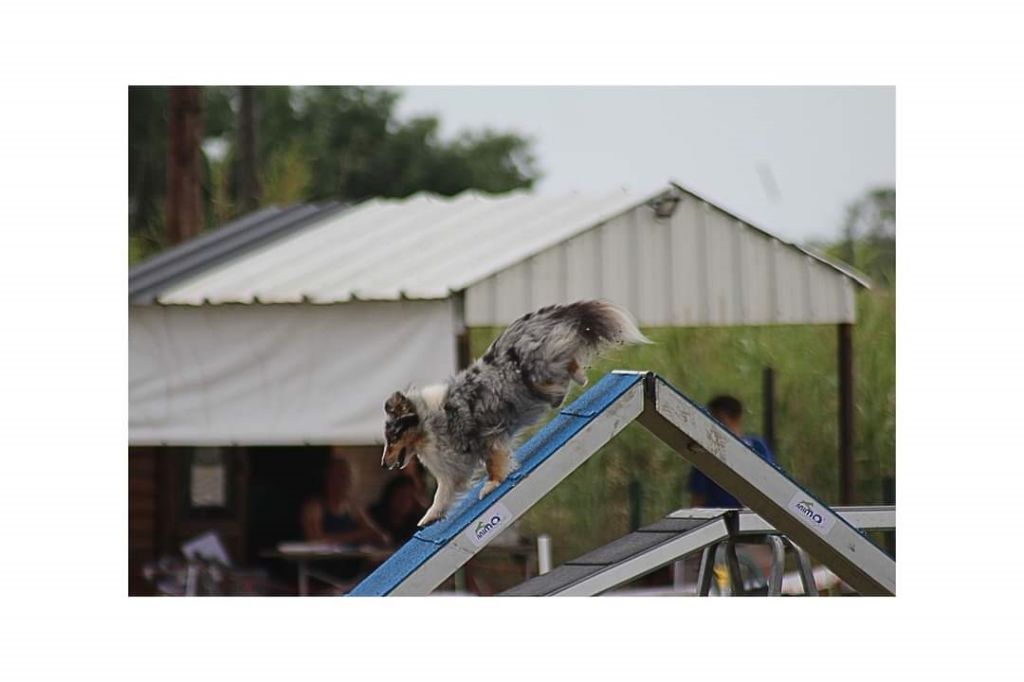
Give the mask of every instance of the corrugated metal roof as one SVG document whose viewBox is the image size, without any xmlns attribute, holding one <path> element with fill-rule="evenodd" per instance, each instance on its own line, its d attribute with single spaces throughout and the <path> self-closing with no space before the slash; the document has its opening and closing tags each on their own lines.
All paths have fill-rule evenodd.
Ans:
<svg viewBox="0 0 1024 682">
<path fill-rule="evenodd" d="M 330 216 L 165 288 L 156 299 L 163 304 L 244 303 L 335 303 L 356 300 L 440 299 L 651 199 L 665 189 L 645 194 L 620 190 L 596 196 L 577 193 L 549 198 L 520 191 L 502 195 L 487 195 L 471 190 L 450 198 L 421 193 L 404 199 L 372 199 L 335 216 Z"/>
<path fill-rule="evenodd" d="M 319 204 L 299 204 L 285 208 L 270 206 L 246 215 L 166 251 L 130 269 L 129 276 L 129 301 L 136 304 L 153 302 L 157 295 L 175 282 L 242 255 L 252 249 L 281 237 L 318 219 L 337 214 L 342 207 L 337 201 Z"/>
<path fill-rule="evenodd" d="M 226 230 L 264 237 L 243 239 L 244 250 L 225 237 L 206 245 L 195 242 L 165 265 L 134 270 L 132 286 L 143 292 L 132 301 L 187 305 L 242 303 L 339 303 L 358 300 L 443 299 L 458 291 L 466 291 L 466 322 L 471 325 L 504 325 L 535 306 L 587 297 L 605 297 L 628 306 L 644 325 L 796 324 L 854 321 L 854 285 L 868 285 L 864 276 L 778 238 L 674 183 L 648 193 L 619 190 L 598 195 L 540 196 L 521 191 L 497 196 L 471 191 L 450 198 L 421 193 L 404 199 L 374 199 L 339 212 L 295 207 Z M 649 206 L 667 193 L 680 199 L 673 216 L 659 218 Z"/>
</svg>

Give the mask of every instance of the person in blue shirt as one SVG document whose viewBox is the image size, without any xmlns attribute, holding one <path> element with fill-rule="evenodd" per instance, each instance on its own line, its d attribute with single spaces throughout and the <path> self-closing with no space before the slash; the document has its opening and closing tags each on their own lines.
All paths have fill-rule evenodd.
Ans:
<svg viewBox="0 0 1024 682">
<path fill-rule="evenodd" d="M 774 465 L 776 464 L 775 456 L 766 442 L 758 436 L 744 433 L 742 424 L 743 414 L 743 407 L 741 402 L 733 396 L 721 395 L 712 399 L 707 405 L 708 412 L 748 445 L 763 459 Z M 745 506 L 734 497 L 697 469 L 692 468 L 688 488 L 691 493 L 691 507 L 728 508 L 741 508 Z"/>
</svg>

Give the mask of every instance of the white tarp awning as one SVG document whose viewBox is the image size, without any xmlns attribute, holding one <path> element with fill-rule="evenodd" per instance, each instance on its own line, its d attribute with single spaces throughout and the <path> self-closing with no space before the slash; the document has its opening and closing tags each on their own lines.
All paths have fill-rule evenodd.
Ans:
<svg viewBox="0 0 1024 682">
<path fill-rule="evenodd" d="M 365 445 L 382 441 L 383 404 L 390 391 L 439 381 L 454 373 L 456 362 L 452 303 L 447 300 L 430 301 L 362 302 L 334 305 L 133 306 L 129 318 L 129 442 L 133 445 L 245 445 L 306 444 Z"/>
</svg>

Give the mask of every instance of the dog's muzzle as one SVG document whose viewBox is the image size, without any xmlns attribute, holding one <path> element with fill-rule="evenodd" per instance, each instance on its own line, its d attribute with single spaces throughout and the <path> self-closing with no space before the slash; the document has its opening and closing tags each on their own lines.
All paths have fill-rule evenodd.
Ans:
<svg viewBox="0 0 1024 682">
<path fill-rule="evenodd" d="M 401 469 L 405 467 L 408 462 L 408 450 L 406 447 L 402 447 L 399 452 L 397 457 L 393 463 L 389 465 L 387 462 L 387 456 L 390 449 L 388 445 L 385 445 L 384 453 L 383 453 L 381 461 L 381 466 L 390 470 Z"/>
</svg>

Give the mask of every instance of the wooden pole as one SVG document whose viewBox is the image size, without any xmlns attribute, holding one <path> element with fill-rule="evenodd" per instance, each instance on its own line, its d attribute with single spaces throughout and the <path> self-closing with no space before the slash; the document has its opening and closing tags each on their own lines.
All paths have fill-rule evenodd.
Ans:
<svg viewBox="0 0 1024 682">
<path fill-rule="evenodd" d="M 456 370 L 467 369 L 471 363 L 471 347 L 468 327 L 465 320 L 465 291 L 454 292 L 452 297 L 454 312 L 456 355 Z"/>
<path fill-rule="evenodd" d="M 639 528 L 642 522 L 643 494 L 642 485 L 639 479 L 634 477 L 629 484 L 628 493 L 630 512 L 630 530 L 635 531 Z"/>
<path fill-rule="evenodd" d="M 854 388 L 853 365 L 853 325 L 849 323 L 838 324 L 838 372 L 839 404 L 839 472 L 840 504 L 850 505 L 855 503 L 856 477 L 854 467 Z"/>
<path fill-rule="evenodd" d="M 243 86 L 239 88 L 240 102 L 238 125 L 238 201 L 243 212 L 254 211 L 260 204 L 262 190 L 258 170 L 257 131 L 257 118 L 258 114 L 254 86 Z"/>
<path fill-rule="evenodd" d="M 773 368 L 769 367 L 763 368 L 762 381 L 763 426 L 762 435 L 772 451 L 775 451 L 776 445 L 775 422 L 775 374 Z"/>
<path fill-rule="evenodd" d="M 173 245 L 185 241 L 199 233 L 203 225 L 203 205 L 201 179 L 201 152 L 200 147 L 202 131 L 201 90 L 197 86 L 175 86 L 169 88 L 169 104 L 170 116 L 169 127 L 166 208 L 166 232 L 168 244 Z"/>
<path fill-rule="evenodd" d="M 896 504 L 895 476 L 888 476 L 883 479 L 883 490 L 882 494 L 883 504 Z M 884 541 L 886 550 L 892 557 L 896 558 L 896 543 L 894 531 L 888 531 L 884 533 Z"/>
</svg>

